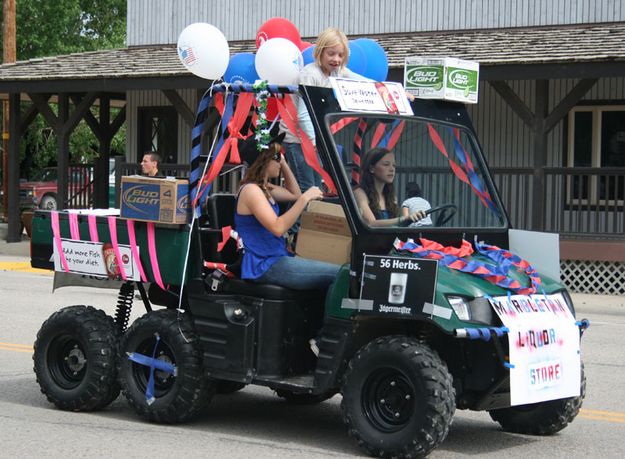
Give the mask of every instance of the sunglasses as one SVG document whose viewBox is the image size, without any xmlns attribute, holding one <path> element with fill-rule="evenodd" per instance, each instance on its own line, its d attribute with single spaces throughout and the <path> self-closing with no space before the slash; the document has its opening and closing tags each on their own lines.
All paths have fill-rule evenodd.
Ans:
<svg viewBox="0 0 625 459">
<path fill-rule="evenodd" d="M 281 154 L 279 151 L 272 156 L 272 159 L 278 162 L 281 162 Z"/>
</svg>

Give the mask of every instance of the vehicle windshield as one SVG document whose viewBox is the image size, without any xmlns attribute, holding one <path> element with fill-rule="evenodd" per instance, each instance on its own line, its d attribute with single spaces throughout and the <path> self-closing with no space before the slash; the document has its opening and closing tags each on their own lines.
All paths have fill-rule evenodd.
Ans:
<svg viewBox="0 0 625 459">
<path fill-rule="evenodd" d="M 56 168 L 45 168 L 35 175 L 31 181 L 36 182 L 49 182 L 57 180 L 57 173 Z"/>
<path fill-rule="evenodd" d="M 403 207 L 418 210 L 448 206 L 446 211 L 433 212 L 430 217 L 410 226 L 458 228 L 490 228 L 505 226 L 504 213 L 497 201 L 483 170 L 484 166 L 477 156 L 472 135 L 467 131 L 455 126 L 425 120 L 392 118 L 375 115 L 359 117 L 337 115 L 328 117 L 330 127 L 346 176 L 355 190 L 360 184 L 359 165 L 368 150 L 377 147 L 383 147 L 392 151 L 395 156 L 385 157 L 386 167 L 391 167 L 394 159 L 394 180 L 392 172 L 386 173 L 393 185 L 400 216 Z"/>
</svg>

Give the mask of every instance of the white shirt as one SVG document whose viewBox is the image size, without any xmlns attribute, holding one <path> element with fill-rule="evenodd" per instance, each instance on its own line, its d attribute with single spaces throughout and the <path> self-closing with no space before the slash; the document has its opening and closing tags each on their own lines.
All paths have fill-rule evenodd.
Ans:
<svg viewBox="0 0 625 459">
<path fill-rule="evenodd" d="M 430 209 L 431 207 L 430 203 L 426 200 L 420 197 L 413 197 L 405 200 L 402 204 L 402 208 L 406 207 L 410 214 L 419 211 L 425 211 Z M 429 226 L 433 225 L 432 221 L 429 215 L 424 218 L 416 222 L 414 222 L 409 226 L 412 227 L 425 226 L 429 225 Z"/>
<path fill-rule="evenodd" d="M 299 75 L 299 84 L 304 85 L 331 88 L 330 79 L 314 61 L 304 67 Z M 301 130 L 309 136 L 314 144 L 315 142 L 315 135 L 313 126 L 305 104 L 301 102 L 299 94 L 292 94 L 291 96 L 298 112 L 297 114 Z M 284 142 L 291 143 L 300 143 L 299 136 L 289 131 L 283 120 L 280 120 L 280 132 L 286 132 Z M 345 67 L 331 76 L 336 77 L 347 78 L 359 80 L 367 79 Z"/>
</svg>

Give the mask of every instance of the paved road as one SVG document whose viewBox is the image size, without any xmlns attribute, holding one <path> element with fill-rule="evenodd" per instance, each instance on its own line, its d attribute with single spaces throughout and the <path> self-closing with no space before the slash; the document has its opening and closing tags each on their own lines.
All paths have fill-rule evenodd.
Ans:
<svg viewBox="0 0 625 459">
<path fill-rule="evenodd" d="M 0 258 L 0 457 L 84 457 L 165 458 L 191 456 L 223 458 L 301 458 L 358 456 L 363 454 L 347 436 L 340 417 L 339 396 L 314 407 L 292 407 L 281 401 L 269 389 L 250 387 L 234 395 L 216 397 L 206 412 L 193 422 L 180 426 L 168 426 L 145 423 L 136 416 L 121 397 L 105 410 L 97 413 L 72 413 L 57 411 L 40 393 L 32 371 L 32 343 L 42 322 L 59 307 L 72 304 L 91 304 L 112 313 L 115 302 L 115 291 L 67 288 L 51 293 L 52 277 L 48 274 L 14 271 L 21 266 L 5 264 L 24 260 Z M 587 457 L 620 458 L 625 456 L 625 365 L 621 352 L 625 346 L 625 305 L 622 298 L 575 295 L 579 316 L 591 319 L 592 325 L 584 337 L 583 350 L 588 380 L 588 392 L 583 411 L 573 424 L 556 436 L 543 438 L 503 433 L 486 413 L 458 412 L 447 440 L 430 456 L 434 458 L 450 458 L 478 455 L 482 457 Z"/>
</svg>

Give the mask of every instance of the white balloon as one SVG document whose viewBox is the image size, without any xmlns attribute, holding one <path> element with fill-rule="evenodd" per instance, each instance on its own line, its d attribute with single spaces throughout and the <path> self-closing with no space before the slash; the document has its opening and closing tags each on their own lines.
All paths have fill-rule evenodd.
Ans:
<svg viewBox="0 0 625 459">
<path fill-rule="evenodd" d="M 177 46 L 178 55 L 185 68 L 196 75 L 206 79 L 213 80 L 221 78 L 227 69 L 229 61 L 229 46 L 225 37 L 221 31 L 213 25 L 205 23 L 193 23 L 186 27 L 181 33 L 178 39 Z"/>
<path fill-rule="evenodd" d="M 284 38 L 273 38 L 264 42 L 257 51 L 255 62 L 256 70 L 261 79 L 267 80 L 270 84 L 283 85 L 297 85 L 299 81 L 299 74 L 303 67 L 303 57 L 298 47 L 292 42 Z"/>
</svg>

